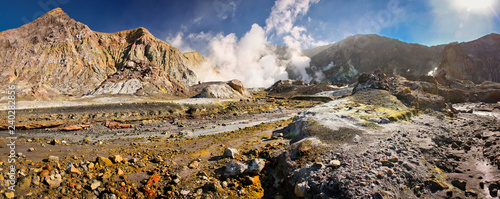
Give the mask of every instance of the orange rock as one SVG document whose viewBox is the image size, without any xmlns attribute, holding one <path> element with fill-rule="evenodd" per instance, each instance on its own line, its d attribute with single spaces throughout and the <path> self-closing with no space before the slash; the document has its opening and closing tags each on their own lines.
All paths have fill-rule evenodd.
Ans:
<svg viewBox="0 0 500 199">
<path fill-rule="evenodd" d="M 158 175 L 154 174 L 149 178 L 149 180 L 147 182 L 146 186 L 153 184 L 151 183 L 155 183 L 159 182 L 160 178 Z"/>
<path fill-rule="evenodd" d="M 78 125 L 66 125 L 66 126 L 61 129 L 61 130 L 66 131 L 70 131 L 79 130 L 83 129 L 82 126 Z"/>
<path fill-rule="evenodd" d="M 38 175 L 43 178 L 43 177 L 47 177 L 49 175 L 49 171 L 48 170 L 44 170 Z"/>
<path fill-rule="evenodd" d="M 47 128 L 59 126 L 65 123 L 66 122 L 62 122 L 56 121 L 58 122 L 44 121 L 34 121 L 36 122 L 23 123 L 25 122 L 16 123 L 16 128 L 23 129 L 32 129 Z M 0 129 L 7 129 L 9 125 L 8 123 L 1 123 L 0 125 Z"/>
<path fill-rule="evenodd" d="M 118 122 L 114 122 L 106 121 L 105 124 L 105 126 L 111 129 L 122 128 L 134 128 L 134 125 L 130 124 L 122 124 Z"/>
</svg>

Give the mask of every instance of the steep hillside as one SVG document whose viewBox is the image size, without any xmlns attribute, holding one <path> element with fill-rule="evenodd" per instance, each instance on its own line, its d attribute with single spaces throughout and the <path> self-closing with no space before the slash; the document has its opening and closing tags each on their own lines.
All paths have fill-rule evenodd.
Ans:
<svg viewBox="0 0 500 199">
<path fill-rule="evenodd" d="M 370 72 L 380 68 L 385 73 L 393 75 L 401 75 L 407 77 L 416 75 L 427 74 L 438 66 L 444 46 L 437 46 L 429 47 L 416 44 L 409 44 L 397 40 L 375 35 L 356 35 L 347 38 L 318 53 L 311 58 L 311 67 L 309 72 L 313 74 L 318 71 L 322 71 L 325 75 L 326 80 L 333 82 L 340 82 L 351 83 L 355 81 L 359 73 Z"/>
<path fill-rule="evenodd" d="M 447 45 L 444 50 L 443 57 L 439 66 L 440 71 L 442 69 L 446 70 L 448 77 L 464 80 L 469 80 L 475 83 L 481 83 L 485 81 L 489 81 L 500 82 L 500 34 L 490 34 L 486 36 L 470 42 L 460 43 L 454 43 Z"/>
<path fill-rule="evenodd" d="M 99 86 L 109 76 L 115 73 L 118 67 L 130 60 L 142 60 L 147 61 L 159 67 L 175 80 L 182 82 L 182 86 L 196 82 L 197 78 L 193 71 L 187 68 L 194 64 L 185 57 L 179 50 L 156 38 L 144 28 L 140 28 L 114 33 L 101 33 L 92 31 L 89 27 L 71 18 L 60 8 L 56 8 L 34 21 L 18 28 L 0 32 L 0 85 L 5 86 L 9 83 L 15 83 L 21 95 L 32 95 L 38 98 L 49 98 L 64 95 L 80 95 Z"/>
</svg>

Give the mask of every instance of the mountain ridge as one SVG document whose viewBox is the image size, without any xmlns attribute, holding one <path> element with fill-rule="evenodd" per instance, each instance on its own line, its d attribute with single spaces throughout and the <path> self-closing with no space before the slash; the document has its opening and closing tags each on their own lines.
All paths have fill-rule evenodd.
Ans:
<svg viewBox="0 0 500 199">
<path fill-rule="evenodd" d="M 88 26 L 71 18 L 61 8 L 55 8 L 34 21 L 17 28 L 0 32 L 0 70 L 0 83 L 5 86 L 9 83 L 15 82 L 19 89 L 19 93 L 24 96 L 32 96 L 36 98 L 48 99 L 63 95 L 73 96 L 82 94 L 96 88 L 128 61 L 135 60 L 143 60 L 160 67 L 172 78 L 182 83 L 182 87 L 193 84 L 197 81 L 196 74 L 190 69 L 195 63 L 185 57 L 179 50 L 167 43 L 155 37 L 146 29 L 142 27 L 111 33 L 103 33 L 91 30 Z"/>
<path fill-rule="evenodd" d="M 500 35 L 492 33 L 478 39 L 467 42 L 445 44 L 432 46 L 404 42 L 397 39 L 372 34 L 351 36 L 339 42 L 334 43 L 329 47 L 311 57 L 310 67 L 307 71 L 311 76 L 321 71 L 324 76 L 320 77 L 316 77 L 316 81 L 326 80 L 330 82 L 334 82 L 353 83 L 361 73 L 368 73 L 379 68 L 385 73 L 393 76 L 400 75 L 411 79 L 421 75 L 434 75 L 442 71 L 448 74 L 448 77 L 461 80 L 469 80 L 479 84 L 485 81 L 500 82 L 499 68 L 500 58 Z M 474 58 L 463 58 L 469 55 L 474 55 Z M 451 49 L 462 53 L 453 53 Z M 466 66 L 461 63 L 467 62 Z M 484 71 L 485 68 L 489 70 Z"/>
</svg>

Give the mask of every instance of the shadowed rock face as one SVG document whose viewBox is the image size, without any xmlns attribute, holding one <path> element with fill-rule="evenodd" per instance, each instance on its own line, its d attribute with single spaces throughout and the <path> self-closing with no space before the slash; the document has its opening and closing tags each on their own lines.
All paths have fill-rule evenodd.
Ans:
<svg viewBox="0 0 500 199">
<path fill-rule="evenodd" d="M 179 50 L 156 38 L 144 28 L 140 28 L 114 33 L 101 33 L 92 31 L 88 26 L 72 19 L 65 13 L 59 7 L 49 12 L 33 22 L 15 29 L 0 32 L 0 82 L 3 86 L 13 82 L 17 85 L 21 95 L 30 94 L 40 98 L 48 98 L 61 95 L 80 95 L 99 86 L 108 76 L 115 73 L 118 67 L 130 60 L 144 60 L 162 69 L 172 77 L 183 84 L 191 84 L 196 82 L 196 75 L 188 67 L 193 65 L 192 61 L 188 60 Z"/>
<path fill-rule="evenodd" d="M 399 75 L 406 77 L 416 76 L 428 73 L 438 66 L 444 45 L 431 47 L 415 44 L 409 44 L 397 40 L 375 35 L 357 35 L 348 38 L 327 48 L 311 57 L 311 63 L 310 74 L 314 74 L 317 71 L 322 71 L 325 75 L 326 80 L 333 82 L 353 83 L 357 80 L 358 74 L 371 72 L 379 68 L 385 73 L 392 76 Z"/>
<path fill-rule="evenodd" d="M 443 57 L 438 69 L 446 70 L 447 74 L 447 77 L 463 80 L 469 80 L 477 84 L 486 81 L 500 82 L 500 35 L 496 34 L 490 34 L 474 41 L 462 43 L 453 43 L 446 46 L 443 53 Z"/>
</svg>

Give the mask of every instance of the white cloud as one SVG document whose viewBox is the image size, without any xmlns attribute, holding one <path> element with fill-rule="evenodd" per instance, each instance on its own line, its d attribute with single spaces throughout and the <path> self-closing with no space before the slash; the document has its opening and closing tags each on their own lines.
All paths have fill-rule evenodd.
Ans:
<svg viewBox="0 0 500 199">
<path fill-rule="evenodd" d="M 236 11 L 237 5 L 241 0 L 236 1 L 226 0 L 217 0 L 213 2 L 213 5 L 217 14 L 218 17 L 223 20 L 227 19 L 229 17 L 233 17 Z"/>
<path fill-rule="evenodd" d="M 184 40 L 183 39 L 183 34 L 182 32 L 178 32 L 175 36 L 170 36 L 166 38 L 166 42 L 173 46 L 177 48 L 182 52 L 193 52 L 194 50 L 186 44 Z"/>
</svg>

